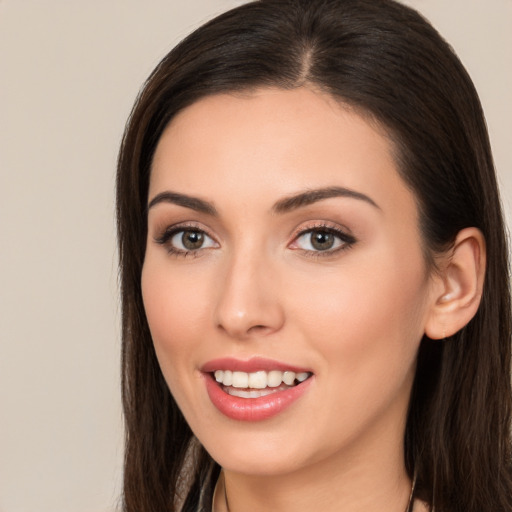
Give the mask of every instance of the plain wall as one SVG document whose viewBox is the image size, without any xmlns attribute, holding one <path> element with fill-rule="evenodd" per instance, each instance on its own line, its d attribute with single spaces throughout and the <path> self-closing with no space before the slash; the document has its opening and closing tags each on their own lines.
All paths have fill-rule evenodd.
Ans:
<svg viewBox="0 0 512 512">
<path fill-rule="evenodd" d="M 240 3 L 232 0 L 108 0 L 0 0 L 0 512 L 102 512 L 115 510 L 120 491 L 123 436 L 119 383 L 119 317 L 114 212 L 114 180 L 116 156 L 125 121 L 140 85 L 165 53 L 181 38 L 212 15 Z M 475 81 L 485 109 L 509 219 L 512 205 L 512 68 L 509 55 L 512 47 L 512 0 L 408 0 L 429 18 L 456 50 Z"/>
</svg>

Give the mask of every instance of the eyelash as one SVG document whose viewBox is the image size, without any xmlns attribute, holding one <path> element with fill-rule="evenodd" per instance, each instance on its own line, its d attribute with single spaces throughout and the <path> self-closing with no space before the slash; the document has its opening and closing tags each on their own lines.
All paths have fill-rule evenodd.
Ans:
<svg viewBox="0 0 512 512">
<path fill-rule="evenodd" d="M 305 256 L 313 258 L 319 258 L 332 256 L 340 252 L 351 248 L 357 241 L 354 237 L 337 227 L 324 223 L 322 223 L 299 230 L 293 237 L 293 241 L 290 245 L 296 244 L 299 239 L 309 234 L 316 232 L 332 235 L 338 239 L 340 243 L 339 246 L 333 249 L 319 250 L 313 250 L 303 249 L 299 247 L 291 248 L 294 250 L 301 251 Z M 208 232 L 194 224 L 188 224 L 169 227 L 159 236 L 154 239 L 156 243 L 166 246 L 168 253 L 178 257 L 198 257 L 202 251 L 211 247 L 200 247 L 197 249 L 185 250 L 177 248 L 170 243 L 173 237 L 180 233 L 190 232 L 204 235 L 215 243 L 217 243 L 213 237 L 208 234 Z"/>
<path fill-rule="evenodd" d="M 184 250 L 174 247 L 170 242 L 175 235 L 187 232 L 192 233 L 196 233 L 204 235 L 216 243 L 215 239 L 207 233 L 208 232 L 194 224 L 189 224 L 183 225 L 180 225 L 168 227 L 162 234 L 154 239 L 157 244 L 166 246 L 168 253 L 178 257 L 197 257 L 201 253 L 199 252 L 207 248 L 203 247 L 193 250 Z"/>
<path fill-rule="evenodd" d="M 301 229 L 294 235 L 292 245 L 297 243 L 299 239 L 309 234 L 317 232 L 332 235 L 338 239 L 340 243 L 339 246 L 333 249 L 321 250 L 309 250 L 298 247 L 294 248 L 294 250 L 301 251 L 306 257 L 315 258 L 322 258 L 331 257 L 350 248 L 357 242 L 356 238 L 338 227 L 335 227 L 327 223 L 316 223 L 318 224 Z"/>
</svg>

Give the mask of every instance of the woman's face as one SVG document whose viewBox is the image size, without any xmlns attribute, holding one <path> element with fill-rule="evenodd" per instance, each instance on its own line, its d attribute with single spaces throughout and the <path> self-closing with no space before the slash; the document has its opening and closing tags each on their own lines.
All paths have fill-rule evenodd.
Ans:
<svg viewBox="0 0 512 512">
<path fill-rule="evenodd" d="M 142 276 L 143 299 L 156 353 L 169 388 L 194 433 L 209 452 L 226 470 L 263 475 L 286 473 L 324 463 L 348 463 L 401 450 L 408 401 L 415 369 L 415 358 L 433 300 L 432 283 L 423 257 L 415 198 L 399 176 L 385 133 L 325 94 L 302 88 L 291 91 L 264 89 L 242 95 L 217 95 L 200 100 L 180 113 L 165 130 L 155 153 L 150 181 L 147 248 Z"/>
</svg>

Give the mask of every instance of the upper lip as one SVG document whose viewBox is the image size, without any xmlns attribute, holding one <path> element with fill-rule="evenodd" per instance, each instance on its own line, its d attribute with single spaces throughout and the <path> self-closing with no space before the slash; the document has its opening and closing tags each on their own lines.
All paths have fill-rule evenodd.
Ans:
<svg viewBox="0 0 512 512">
<path fill-rule="evenodd" d="M 311 370 L 307 368 L 295 366 L 287 363 L 260 357 L 254 357 L 247 360 L 243 360 L 229 357 L 210 360 L 201 367 L 201 371 L 205 373 L 211 373 L 217 370 L 227 370 L 244 372 L 249 373 L 260 371 L 270 371 L 274 370 L 283 371 L 291 371 L 297 373 L 307 372 L 311 373 Z"/>
</svg>

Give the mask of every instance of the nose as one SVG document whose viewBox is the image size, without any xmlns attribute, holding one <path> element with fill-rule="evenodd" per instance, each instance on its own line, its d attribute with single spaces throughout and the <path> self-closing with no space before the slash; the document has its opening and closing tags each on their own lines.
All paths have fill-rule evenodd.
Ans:
<svg viewBox="0 0 512 512">
<path fill-rule="evenodd" d="M 272 269 L 272 263 L 254 255 L 250 257 L 242 257 L 234 258 L 227 264 L 227 268 L 221 277 L 218 292 L 218 297 L 215 309 L 215 319 L 216 327 L 234 339 L 242 340 L 271 334 L 280 330 L 283 326 L 285 317 L 283 307 L 280 299 L 278 279 Z"/>
</svg>

